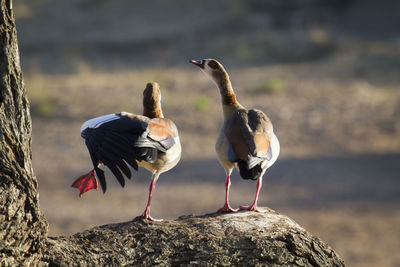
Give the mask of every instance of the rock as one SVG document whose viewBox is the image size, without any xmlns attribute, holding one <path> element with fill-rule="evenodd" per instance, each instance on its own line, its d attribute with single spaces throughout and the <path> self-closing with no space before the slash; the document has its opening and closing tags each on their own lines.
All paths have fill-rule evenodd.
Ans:
<svg viewBox="0 0 400 267">
<path fill-rule="evenodd" d="M 266 213 L 262 214 L 253 212 L 223 213 L 208 214 L 200 216 L 190 215 L 181 217 L 174 221 L 152 222 L 137 218 L 129 222 L 100 226 L 69 237 L 61 237 L 49 238 L 43 259 L 43 263 L 65 266 L 134 265 L 152 266 L 157 265 L 210 265 L 229 266 L 233 265 L 256 266 L 344 266 L 343 260 L 326 244 L 317 237 L 313 236 L 291 219 L 268 208 Z"/>
</svg>

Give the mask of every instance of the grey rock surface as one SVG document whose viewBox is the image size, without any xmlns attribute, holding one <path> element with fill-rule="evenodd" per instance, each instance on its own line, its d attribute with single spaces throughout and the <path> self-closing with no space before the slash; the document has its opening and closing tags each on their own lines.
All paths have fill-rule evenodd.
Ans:
<svg viewBox="0 0 400 267">
<path fill-rule="evenodd" d="M 208 214 L 200 216 L 190 215 L 181 217 L 173 221 L 151 222 L 138 218 L 128 222 L 100 226 L 69 237 L 57 237 L 49 239 L 43 261 L 52 265 L 65 266 L 115 266 L 138 265 L 145 266 L 164 265 L 183 266 L 192 265 L 209 266 L 213 265 L 226 266 L 344 266 L 343 260 L 326 244 L 317 237 L 313 236 L 291 219 L 268 208 L 267 213 L 242 212 L 225 214 L 221 213 Z"/>
</svg>

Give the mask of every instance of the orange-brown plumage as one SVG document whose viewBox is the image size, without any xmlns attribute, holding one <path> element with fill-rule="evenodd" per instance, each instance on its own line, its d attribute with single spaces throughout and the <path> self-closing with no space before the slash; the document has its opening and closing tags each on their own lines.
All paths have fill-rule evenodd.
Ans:
<svg viewBox="0 0 400 267">
<path fill-rule="evenodd" d="M 236 96 L 234 93 L 230 93 L 230 94 L 223 95 L 222 97 L 222 101 L 224 105 L 233 105 L 237 103 Z"/>
<path fill-rule="evenodd" d="M 150 121 L 148 125 L 149 133 L 149 137 L 155 140 L 160 141 L 165 139 L 169 137 L 170 136 L 174 138 L 178 136 L 177 128 L 173 122 L 167 119 L 159 119 L 155 118 Z"/>
<path fill-rule="evenodd" d="M 261 157 L 265 157 L 267 154 L 269 149 L 270 143 L 269 138 L 264 134 L 255 134 L 254 137 L 254 142 L 256 149 L 256 156 Z"/>
</svg>

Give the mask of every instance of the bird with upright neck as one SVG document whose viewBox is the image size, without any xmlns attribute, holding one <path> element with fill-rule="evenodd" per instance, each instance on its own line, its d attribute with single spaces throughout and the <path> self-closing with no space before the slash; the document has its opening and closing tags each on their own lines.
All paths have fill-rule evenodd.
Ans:
<svg viewBox="0 0 400 267">
<path fill-rule="evenodd" d="M 190 62 L 201 69 L 218 87 L 220 94 L 224 117 L 224 121 L 215 146 L 219 162 L 223 167 L 226 173 L 225 188 L 226 188 L 225 201 L 224 205 L 220 210 L 226 212 L 235 212 L 239 209 L 233 209 L 229 203 L 230 177 L 234 168 L 238 168 L 241 178 L 246 179 L 257 180 L 257 184 L 256 191 L 253 203 L 248 206 L 239 206 L 243 210 L 250 210 L 258 212 L 265 212 L 257 206 L 259 194 L 262 184 L 262 179 L 265 172 L 277 160 L 280 150 L 280 145 L 276 136 L 273 131 L 273 126 L 267 115 L 263 112 L 257 109 L 247 109 L 239 103 L 234 92 L 229 76 L 222 64 L 214 59 L 203 59 L 201 60 L 191 60 Z"/>
<path fill-rule="evenodd" d="M 71 186 L 80 189 L 80 196 L 91 189 L 97 189 L 98 185 L 97 180 L 98 178 L 104 194 L 107 187 L 104 172 L 100 167 L 104 165 L 108 167 L 117 179 L 123 188 L 125 184 L 123 174 L 130 179 L 132 174 L 127 164 L 137 170 L 139 166 L 143 167 L 152 173 L 152 179 L 150 184 L 148 201 L 145 210 L 142 215 L 145 219 L 159 221 L 150 216 L 150 204 L 156 183 L 161 173 L 168 171 L 172 168 L 179 162 L 181 155 L 181 146 L 177 128 L 171 120 L 164 118 L 161 106 L 161 92 L 157 83 L 148 83 L 143 93 L 143 115 L 137 115 L 125 112 L 101 116 L 87 121 L 81 126 L 81 135 L 85 140 L 94 168 L 93 170 L 77 179 Z"/>
</svg>

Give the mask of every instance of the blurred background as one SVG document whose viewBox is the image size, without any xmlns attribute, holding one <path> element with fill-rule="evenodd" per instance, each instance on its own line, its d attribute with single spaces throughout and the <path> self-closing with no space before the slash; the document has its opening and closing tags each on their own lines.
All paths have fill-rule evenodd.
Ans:
<svg viewBox="0 0 400 267">
<path fill-rule="evenodd" d="M 223 205 L 225 173 L 216 160 L 214 145 L 222 120 L 219 94 L 213 83 L 196 68 L 187 62 L 191 59 L 215 58 L 221 61 L 229 72 L 239 100 L 244 106 L 262 109 L 270 116 L 281 144 L 281 157 L 266 173 L 259 203 L 287 215 L 334 248 L 349 266 L 400 266 L 400 18 L 400 1 L 340 0 L 335 1 L 321 0 L 216 1 L 152 0 L 147 1 L 109 0 L 14 0 L 21 60 L 30 101 L 33 125 L 33 163 L 39 186 L 41 208 L 49 222 L 51 235 L 69 235 L 93 226 L 130 220 L 142 212 L 146 204 L 150 174 L 142 169 L 122 190 L 108 171 L 109 190 L 104 194 L 92 190 L 79 199 L 77 190 L 70 187 L 73 180 L 93 168 L 80 132 L 81 123 L 92 117 L 122 111 L 141 113 L 142 92 L 147 82 L 156 80 L 162 87 L 164 114 L 178 125 L 183 146 L 183 159 L 172 171 L 161 175 L 152 203 L 152 215 L 157 218 L 174 219 L 183 214 L 200 214 L 214 212 Z M 236 172 L 233 176 L 231 198 L 233 207 L 251 203 L 255 192 L 255 183 L 242 180 Z"/>
</svg>

